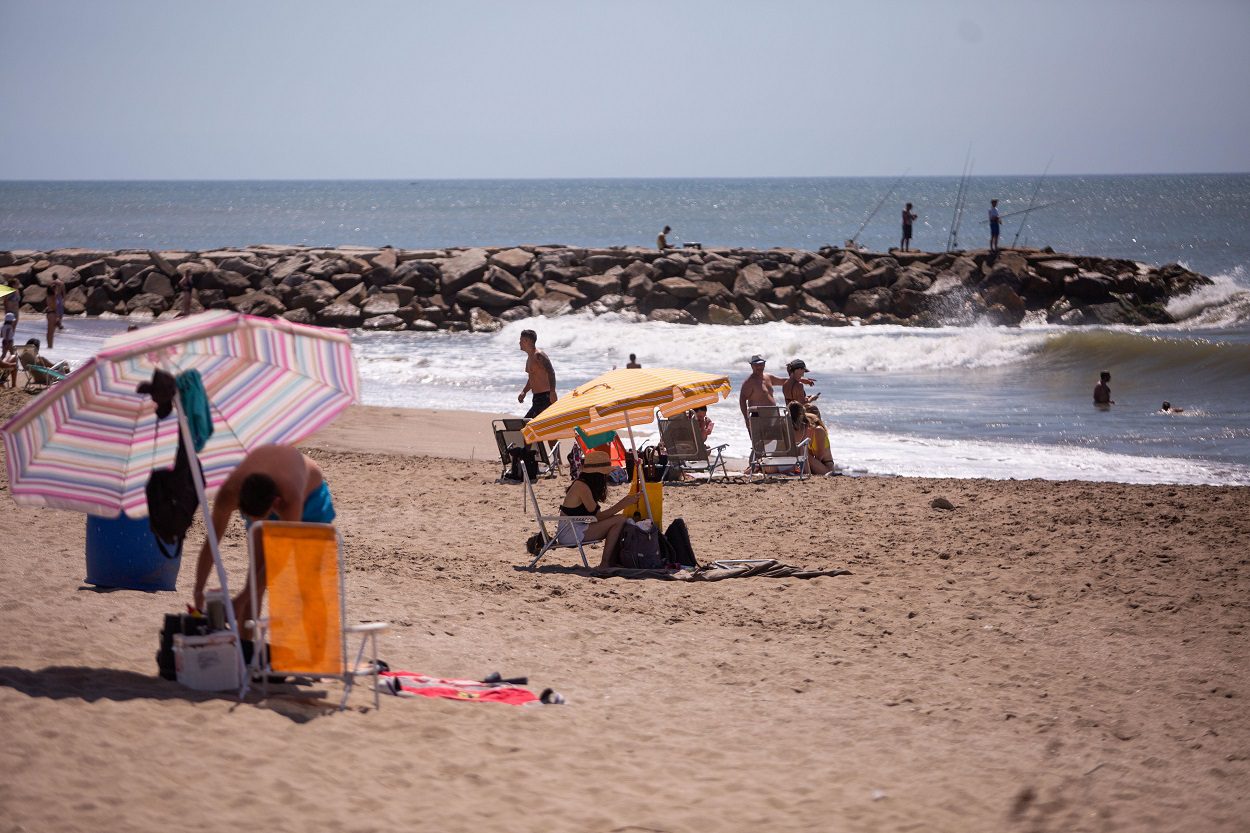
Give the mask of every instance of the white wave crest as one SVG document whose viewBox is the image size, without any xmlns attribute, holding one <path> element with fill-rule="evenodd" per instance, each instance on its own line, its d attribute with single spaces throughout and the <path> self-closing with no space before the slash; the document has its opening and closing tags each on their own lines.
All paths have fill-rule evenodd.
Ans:
<svg viewBox="0 0 1250 833">
<path fill-rule="evenodd" d="M 1218 327 L 1231 325 L 1250 320 L 1250 281 L 1243 266 L 1237 266 L 1232 271 L 1212 276 L 1212 284 L 1198 287 L 1193 292 L 1171 299 L 1166 306 L 1166 311 L 1177 321 L 1191 326 Z"/>
</svg>

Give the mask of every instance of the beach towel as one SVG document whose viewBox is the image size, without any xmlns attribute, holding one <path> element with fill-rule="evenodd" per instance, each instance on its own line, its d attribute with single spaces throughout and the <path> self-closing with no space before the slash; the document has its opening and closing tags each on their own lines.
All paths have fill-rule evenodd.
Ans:
<svg viewBox="0 0 1250 833">
<path fill-rule="evenodd" d="M 648 578 L 679 581 L 717 581 L 734 578 L 760 577 L 809 579 L 819 577 L 833 577 L 852 574 L 848 569 L 827 569 L 811 570 L 784 564 L 771 558 L 739 561 L 716 561 L 695 569 L 679 569 L 645 570 L 616 567 L 610 568 L 596 568 L 588 572 L 591 576 L 599 578 L 617 577 L 626 578 Z"/>
<path fill-rule="evenodd" d="M 213 433 L 212 415 L 207 395 L 199 371 L 194 368 L 180 374 L 176 379 L 182 409 L 187 418 L 196 453 L 202 451 L 206 443 Z"/>
<path fill-rule="evenodd" d="M 382 671 L 381 679 L 390 682 L 386 690 L 399 696 L 420 696 L 472 702 L 491 702 L 518 705 L 539 701 L 539 696 L 526 688 L 506 683 L 490 683 L 474 680 L 441 679 L 406 671 L 391 671 Z"/>
</svg>

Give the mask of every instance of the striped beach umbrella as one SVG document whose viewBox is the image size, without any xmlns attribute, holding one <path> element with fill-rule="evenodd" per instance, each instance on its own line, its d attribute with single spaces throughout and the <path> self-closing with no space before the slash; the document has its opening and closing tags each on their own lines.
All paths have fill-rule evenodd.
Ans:
<svg viewBox="0 0 1250 833">
<path fill-rule="evenodd" d="M 652 422 L 657 408 L 665 417 L 714 403 L 730 394 L 731 386 L 726 376 L 683 370 L 658 368 L 612 370 L 580 386 L 558 400 L 524 426 L 523 433 L 527 442 L 572 438 L 577 427 L 589 434 L 624 428 L 629 429 L 632 437 L 632 428 Z"/>
<path fill-rule="evenodd" d="M 174 374 L 195 368 L 201 375 L 212 414 L 214 433 L 199 454 L 210 496 L 251 448 L 272 443 L 297 443 L 322 427 L 358 398 L 358 376 L 346 332 L 221 311 L 211 311 L 111 337 L 92 359 L 33 400 L 0 429 L 3 434 L 11 495 L 19 503 L 112 516 L 144 517 L 147 513 L 145 486 L 152 468 L 172 466 L 177 446 L 178 422 L 172 417 L 157 422 L 152 398 L 134 390 L 160 367 Z"/>
</svg>

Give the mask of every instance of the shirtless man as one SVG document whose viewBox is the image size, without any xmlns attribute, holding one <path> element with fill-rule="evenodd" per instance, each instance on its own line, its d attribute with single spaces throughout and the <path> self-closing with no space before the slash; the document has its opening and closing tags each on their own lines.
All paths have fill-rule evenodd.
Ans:
<svg viewBox="0 0 1250 833">
<path fill-rule="evenodd" d="M 54 337 L 57 330 L 62 328 L 61 323 L 61 313 L 64 303 L 64 284 L 59 277 L 52 281 L 49 294 L 45 303 L 46 331 L 46 339 L 50 350 L 54 347 Z"/>
<path fill-rule="evenodd" d="M 248 527 L 257 520 L 276 520 L 300 522 L 331 523 L 336 515 L 329 490 L 319 466 L 291 445 L 267 445 L 253 449 L 223 483 L 213 503 L 212 520 L 217 540 L 221 540 L 236 509 Z M 213 565 L 210 543 L 206 540 L 199 553 L 193 592 L 193 604 L 197 610 L 204 610 L 204 587 Z M 250 596 L 246 584 L 233 601 L 237 622 L 255 617 L 250 609 Z M 258 603 L 262 601 L 265 589 L 263 552 L 257 552 Z"/>
<path fill-rule="evenodd" d="M 657 250 L 664 251 L 673 247 L 667 242 L 667 235 L 671 233 L 671 227 L 666 224 L 657 237 Z"/>
<path fill-rule="evenodd" d="M 812 384 L 817 380 L 805 378 L 805 374 L 807 369 L 804 361 L 796 358 L 787 364 L 788 377 L 782 387 L 783 395 L 785 403 L 798 402 L 806 408 L 809 404 L 814 403 L 820 396 L 819 392 L 811 396 L 807 395 L 803 386 Z"/>
<path fill-rule="evenodd" d="M 641 364 L 637 360 L 635 354 L 631 353 L 629 356 L 629 360 L 625 367 L 628 369 L 641 369 Z"/>
<path fill-rule="evenodd" d="M 531 406 L 524 417 L 531 420 L 557 400 L 555 371 L 548 356 L 536 347 L 537 336 L 535 331 L 527 329 L 520 334 L 519 345 L 521 350 L 527 354 L 525 370 L 527 375 L 527 383 L 518 396 L 518 402 L 523 404 L 526 393 L 533 393 Z"/>
<path fill-rule="evenodd" d="M 1100 380 L 1094 389 L 1093 394 L 1094 405 L 1106 407 L 1115 404 L 1111 397 L 1111 392 L 1108 384 L 1111 378 L 1110 372 L 1106 371 L 1102 371 L 1100 375 Z"/>
<path fill-rule="evenodd" d="M 766 359 L 757 354 L 751 357 L 749 361 L 753 373 L 740 385 L 740 407 L 744 420 L 749 423 L 749 411 L 755 407 L 775 407 L 776 404 L 772 388 L 786 383 L 787 379 L 765 372 Z M 813 384 L 813 379 L 800 379 L 801 383 L 808 385 Z"/>
</svg>

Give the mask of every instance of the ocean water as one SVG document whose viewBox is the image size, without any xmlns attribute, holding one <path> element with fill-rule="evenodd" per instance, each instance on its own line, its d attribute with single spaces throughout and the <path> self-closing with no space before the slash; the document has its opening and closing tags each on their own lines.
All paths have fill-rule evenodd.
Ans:
<svg viewBox="0 0 1250 833">
<path fill-rule="evenodd" d="M 1036 323 L 1017 328 L 798 327 L 780 323 L 754 327 L 677 326 L 610 316 L 579 315 L 515 322 L 494 334 L 357 333 L 354 337 L 366 404 L 524 413 L 515 396 L 524 382 L 519 330 L 533 327 L 554 362 L 562 391 L 624 362 L 632 351 L 644 365 L 684 367 L 728 374 L 736 389 L 732 399 L 711 408 L 715 441 L 729 443 L 731 456 L 746 456 L 747 439 L 735 396 L 752 353 L 764 354 L 777 374 L 793 356 L 806 360 L 831 434 L 835 460 L 853 472 L 909 476 L 1075 479 L 1147 483 L 1250 484 L 1250 196 L 1250 176 L 1047 178 L 1037 201 L 1054 205 L 1033 213 L 1020 241 L 1064 251 L 1133 258 L 1154 263 L 1178 261 L 1214 277 L 1215 283 L 1168 305 L 1179 323 L 1169 326 L 1066 328 Z M 265 242 L 425 246 L 551 242 L 587 245 L 652 244 L 659 223 L 672 224 L 675 238 L 719 245 L 811 247 L 850 238 L 892 182 L 864 180 L 724 180 L 317 183 L 0 183 L 0 249 L 68 246 L 202 248 Z M 956 179 L 908 180 L 859 238 L 876 249 L 894 244 L 896 204 L 906 194 L 922 214 L 915 241 L 920 248 L 944 249 Z M 979 203 L 997 194 L 1008 211 L 1028 204 L 1036 179 L 973 179 L 960 241 L 980 244 Z M 125 321 L 71 319 L 51 355 L 81 362 Z M 1112 371 L 1113 409 L 1093 409 L 1091 391 L 1103 368 Z M 43 337 L 41 322 L 23 322 L 18 338 Z M 1009 244 L 1019 228 L 1008 220 L 1002 241 Z M 1160 414 L 1163 399 L 1185 412 Z"/>
</svg>

